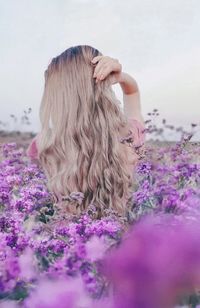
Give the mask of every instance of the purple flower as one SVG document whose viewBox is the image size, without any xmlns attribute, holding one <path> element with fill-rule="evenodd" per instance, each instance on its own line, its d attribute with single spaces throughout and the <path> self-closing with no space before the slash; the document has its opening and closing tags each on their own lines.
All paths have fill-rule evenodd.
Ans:
<svg viewBox="0 0 200 308">
<path fill-rule="evenodd" d="M 37 286 L 31 293 L 29 297 L 25 302 L 24 305 L 25 308 L 53 308 L 57 307 L 62 308 L 86 307 L 90 307 L 91 302 L 90 298 L 86 295 L 82 281 L 80 278 L 72 279 L 61 278 L 57 279 L 50 280 L 46 279 L 42 279 Z"/>
<path fill-rule="evenodd" d="M 144 162 L 138 163 L 136 171 L 138 174 L 145 174 L 149 175 L 150 174 L 152 169 L 152 165 L 151 163 L 147 161 L 148 162 Z"/>
<path fill-rule="evenodd" d="M 112 283 L 114 290 L 114 308 L 120 307 L 133 308 L 139 307 L 158 308 L 165 308 L 174 307 L 178 296 L 183 293 L 192 290 L 193 286 L 200 284 L 200 228 L 198 223 L 192 225 L 188 225 L 183 222 L 179 222 L 173 219 L 173 216 L 164 215 L 156 218 L 150 217 L 142 220 L 134 226 L 128 235 L 127 234 L 119 248 L 112 251 L 105 259 L 104 268 L 104 272 Z"/>
</svg>

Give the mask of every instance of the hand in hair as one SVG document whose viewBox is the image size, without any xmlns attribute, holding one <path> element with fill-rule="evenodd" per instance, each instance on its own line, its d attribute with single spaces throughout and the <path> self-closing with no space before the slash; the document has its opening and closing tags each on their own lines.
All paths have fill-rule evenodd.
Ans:
<svg viewBox="0 0 200 308">
<path fill-rule="evenodd" d="M 94 64 L 98 63 L 97 64 L 95 68 L 93 77 L 96 78 L 96 83 L 103 80 L 109 76 L 112 85 L 113 84 L 118 83 L 120 79 L 122 70 L 122 66 L 117 59 L 112 58 L 108 56 L 96 56 L 96 58 L 95 56 L 91 62 Z"/>
</svg>

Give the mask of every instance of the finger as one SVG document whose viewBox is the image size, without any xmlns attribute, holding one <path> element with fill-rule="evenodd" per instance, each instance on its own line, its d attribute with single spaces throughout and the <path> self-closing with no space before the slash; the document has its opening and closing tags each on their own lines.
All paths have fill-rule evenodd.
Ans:
<svg viewBox="0 0 200 308">
<path fill-rule="evenodd" d="M 111 73 L 112 69 L 109 68 L 111 67 L 106 67 L 105 69 L 105 67 L 99 71 L 97 77 L 99 80 L 103 80 L 104 79 Z"/>
<path fill-rule="evenodd" d="M 103 56 L 95 56 L 92 60 L 92 61 L 90 62 L 95 63 L 100 60 Z"/>
<path fill-rule="evenodd" d="M 108 67 L 108 63 L 103 62 L 105 63 L 99 62 L 96 67 L 94 71 L 94 76 L 93 74 L 94 77 L 98 75 L 100 71 L 106 69 Z"/>
<path fill-rule="evenodd" d="M 102 58 L 104 59 L 101 59 L 95 68 L 94 73 L 93 77 L 94 75 L 94 77 L 97 76 L 97 75 L 101 69 L 105 69 L 109 68 L 111 73 L 112 69 L 113 71 L 114 66 L 113 62 L 112 62 L 108 59 Z"/>
<path fill-rule="evenodd" d="M 98 65 L 100 63 L 106 63 L 111 61 L 112 59 L 108 56 L 97 56 L 96 58 L 95 56 L 91 62 L 93 64 L 97 64 Z M 94 59 L 94 63 L 93 61 Z"/>
</svg>

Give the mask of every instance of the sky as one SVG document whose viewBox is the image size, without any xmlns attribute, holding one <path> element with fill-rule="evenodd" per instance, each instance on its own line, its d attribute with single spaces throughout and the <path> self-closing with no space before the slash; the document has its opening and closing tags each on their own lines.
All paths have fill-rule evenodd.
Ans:
<svg viewBox="0 0 200 308">
<path fill-rule="evenodd" d="M 122 66 L 122 70 L 133 76 L 136 80 L 140 89 L 142 112 L 145 120 L 149 119 L 148 113 L 155 109 L 159 110 L 158 124 L 164 117 L 170 125 L 189 127 L 192 122 L 200 125 L 200 0 L 172 0 L 168 1 L 152 0 L 58 0 L 36 0 L 32 1 L 22 0 L 0 0 L 0 36 L 1 40 L 0 57 L 1 62 L 0 77 L 0 121 L 7 124 L 7 129 L 31 130 L 37 133 L 40 129 L 39 116 L 39 110 L 44 84 L 44 72 L 53 57 L 58 55 L 69 47 L 82 44 L 90 45 L 98 49 L 104 54 L 118 59 Z M 20 118 L 29 107 L 33 109 L 30 115 L 31 126 L 20 124 Z M 122 91 L 119 85 L 114 85 L 113 88 L 123 107 Z M 9 115 L 14 114 L 18 120 L 15 124 Z"/>
</svg>

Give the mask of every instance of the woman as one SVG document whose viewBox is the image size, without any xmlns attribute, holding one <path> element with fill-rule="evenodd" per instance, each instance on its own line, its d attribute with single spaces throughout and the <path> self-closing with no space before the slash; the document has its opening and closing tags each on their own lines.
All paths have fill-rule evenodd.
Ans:
<svg viewBox="0 0 200 308">
<path fill-rule="evenodd" d="M 113 209 L 124 216 L 127 204 L 132 190 L 133 170 L 138 158 L 137 149 L 144 149 L 145 129 L 141 109 L 138 86 L 134 79 L 126 73 L 122 72 L 122 66 L 117 59 L 106 56 L 93 47 L 86 45 L 79 45 L 68 49 L 53 59 L 45 72 L 45 84 L 40 109 L 41 131 L 32 141 L 28 148 L 27 153 L 31 158 L 38 160 L 46 175 L 48 188 L 53 192 L 58 202 L 67 205 L 67 210 L 78 213 L 85 211 L 91 203 L 95 205 L 98 213 L 97 217 L 101 217 L 106 209 Z M 123 91 L 124 114 L 119 104 L 111 85 L 119 83 Z M 66 197 L 72 192 L 82 192 L 84 196 L 81 204 Z"/>
</svg>

